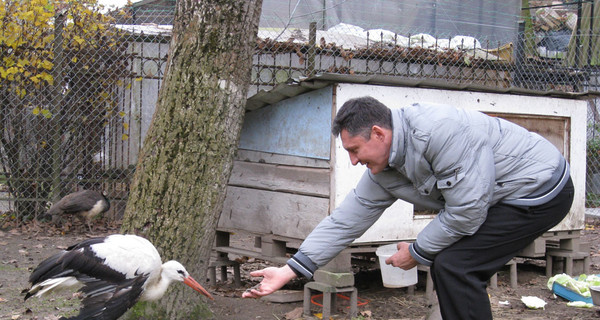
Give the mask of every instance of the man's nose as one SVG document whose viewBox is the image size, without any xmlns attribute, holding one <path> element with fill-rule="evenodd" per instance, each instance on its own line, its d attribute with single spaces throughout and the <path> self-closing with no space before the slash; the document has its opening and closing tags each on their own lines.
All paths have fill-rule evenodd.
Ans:
<svg viewBox="0 0 600 320">
<path fill-rule="evenodd" d="M 356 166 L 357 165 L 359 161 L 357 157 L 355 155 L 351 154 L 350 153 L 350 158 L 352 165 Z"/>
</svg>

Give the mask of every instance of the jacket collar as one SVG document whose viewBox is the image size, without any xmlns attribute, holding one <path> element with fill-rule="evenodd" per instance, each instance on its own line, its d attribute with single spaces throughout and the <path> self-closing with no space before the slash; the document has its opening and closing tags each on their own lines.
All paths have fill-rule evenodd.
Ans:
<svg viewBox="0 0 600 320">
<path fill-rule="evenodd" d="M 406 148 L 405 147 L 405 130 L 406 126 L 403 123 L 403 117 L 404 109 L 391 109 L 392 119 L 392 125 L 393 139 L 390 150 L 390 155 L 388 161 L 389 167 L 394 168 L 398 170 L 404 165 Z"/>
</svg>

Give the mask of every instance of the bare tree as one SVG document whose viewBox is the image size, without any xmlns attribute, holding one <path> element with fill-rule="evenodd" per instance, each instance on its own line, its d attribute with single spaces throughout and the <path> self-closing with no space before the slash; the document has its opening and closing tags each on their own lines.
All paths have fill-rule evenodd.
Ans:
<svg viewBox="0 0 600 320">
<path fill-rule="evenodd" d="M 160 91 L 156 111 L 144 143 L 133 181 L 121 231 L 143 235 L 155 244 L 164 258 L 180 260 L 192 275 L 201 279 L 205 277 L 216 228 L 222 207 L 242 124 L 254 47 L 260 15 L 262 0 L 181 0 L 176 3 L 175 22 L 169 54 L 165 79 Z M 144 310 L 133 310 L 139 319 L 138 312 L 143 312 L 151 319 L 195 319 L 205 317 L 209 311 L 195 292 L 174 285 L 172 290 L 157 304 L 143 305 Z"/>
</svg>

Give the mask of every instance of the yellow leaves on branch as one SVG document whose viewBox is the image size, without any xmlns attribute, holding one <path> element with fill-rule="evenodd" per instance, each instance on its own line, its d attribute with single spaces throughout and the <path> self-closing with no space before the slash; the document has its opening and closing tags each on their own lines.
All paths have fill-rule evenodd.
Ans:
<svg viewBox="0 0 600 320">
<path fill-rule="evenodd" d="M 52 85 L 54 84 L 54 80 L 52 76 L 49 74 L 45 72 L 43 72 L 34 76 L 29 77 L 29 78 L 34 84 L 38 84 L 39 82 L 43 80 L 50 85 Z"/>
<path fill-rule="evenodd" d="M 54 64 L 51 62 L 47 60 L 43 60 L 40 64 L 40 67 L 45 69 L 47 70 L 51 70 L 53 68 Z"/>
<path fill-rule="evenodd" d="M 54 59 L 54 52 L 55 14 L 61 9 L 65 10 L 65 24 L 63 30 L 63 43 L 65 51 L 70 53 L 68 59 L 74 63 L 82 59 L 77 50 L 81 48 L 88 48 L 95 45 L 100 46 L 97 39 L 113 39 L 114 30 L 108 27 L 113 18 L 100 13 L 101 7 L 96 0 L 29 0 L 25 1 L 13 0 L 0 0 L 0 79 L 8 80 L 19 97 L 26 93 L 25 88 L 30 88 L 31 84 L 35 88 L 46 85 L 54 85 L 52 71 L 55 66 Z"/>
<path fill-rule="evenodd" d="M 52 113 L 49 110 L 40 108 L 39 107 L 35 107 L 32 111 L 32 114 L 36 116 L 41 115 L 48 119 L 52 117 Z"/>
<path fill-rule="evenodd" d="M 85 40 L 82 38 L 76 35 L 75 36 L 74 34 L 73 39 L 77 44 L 82 45 L 85 43 Z"/>
<path fill-rule="evenodd" d="M 0 77 L 2 77 L 4 79 L 13 80 L 15 74 L 19 73 L 19 69 L 16 67 L 12 67 L 6 68 L 6 69 L 0 66 Z"/>
</svg>

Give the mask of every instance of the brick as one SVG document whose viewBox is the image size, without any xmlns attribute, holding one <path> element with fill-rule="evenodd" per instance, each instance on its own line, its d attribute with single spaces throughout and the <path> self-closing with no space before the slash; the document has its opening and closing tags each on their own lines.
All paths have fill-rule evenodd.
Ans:
<svg viewBox="0 0 600 320">
<path fill-rule="evenodd" d="M 334 287 L 349 287 L 354 285 L 354 275 L 351 273 L 337 273 L 321 270 L 317 270 L 314 275 L 314 280 L 318 282 L 324 283 L 330 285 Z"/>
</svg>

